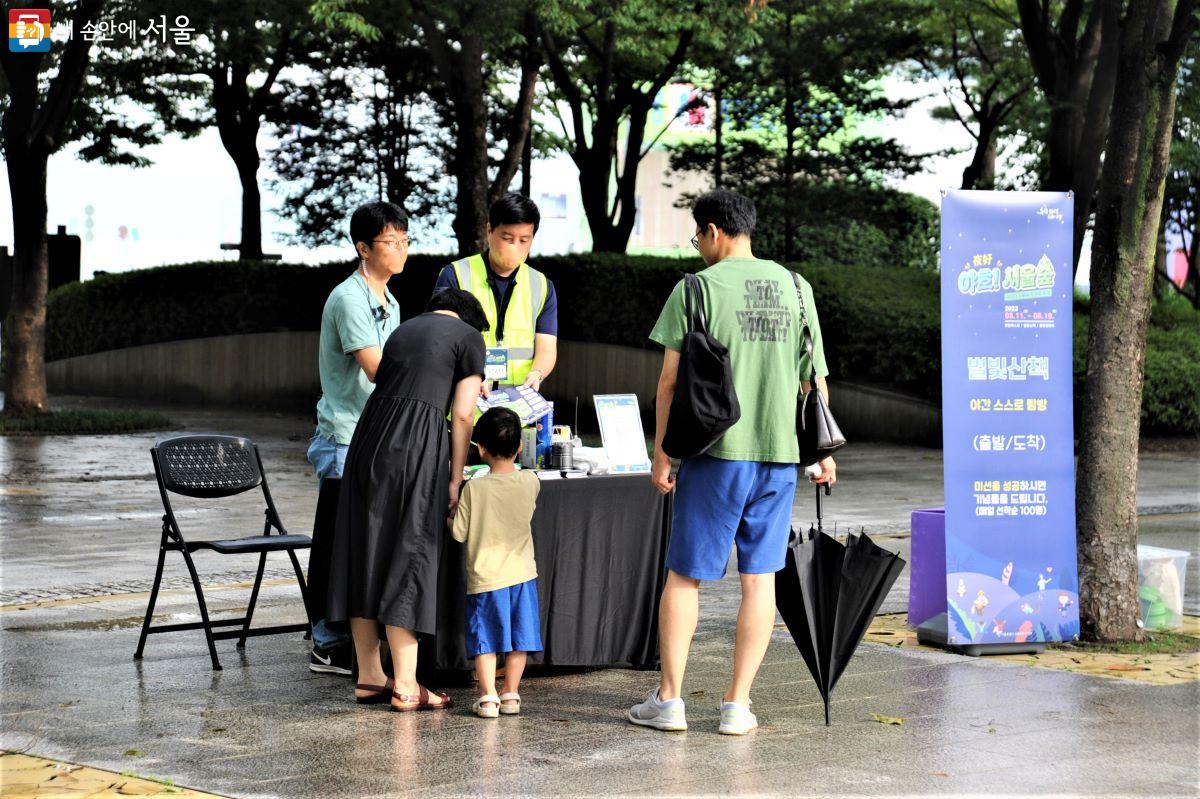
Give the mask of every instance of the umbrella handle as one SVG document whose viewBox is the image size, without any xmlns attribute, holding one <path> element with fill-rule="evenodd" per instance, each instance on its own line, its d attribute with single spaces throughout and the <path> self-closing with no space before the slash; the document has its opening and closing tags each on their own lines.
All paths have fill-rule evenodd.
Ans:
<svg viewBox="0 0 1200 799">
<path fill-rule="evenodd" d="M 818 532 L 823 532 L 822 521 L 823 516 L 822 507 L 822 489 L 824 489 L 824 495 L 828 497 L 831 493 L 831 485 L 827 484 L 816 484 L 816 505 L 817 527 Z"/>
</svg>

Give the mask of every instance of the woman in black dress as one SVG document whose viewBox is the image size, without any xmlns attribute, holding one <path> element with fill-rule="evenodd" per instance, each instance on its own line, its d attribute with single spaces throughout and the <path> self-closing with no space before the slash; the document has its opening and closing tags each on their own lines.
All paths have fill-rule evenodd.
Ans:
<svg viewBox="0 0 1200 799">
<path fill-rule="evenodd" d="M 347 452 L 331 559 L 328 601 L 329 620 L 350 620 L 358 664 L 357 702 L 390 703 L 393 710 L 408 711 L 447 708 L 452 703 L 445 693 L 431 693 L 416 682 L 418 635 L 435 632 L 439 559 L 447 537 L 446 519 L 457 503 L 485 362 L 485 346 L 480 332 L 489 326 L 477 298 L 456 288 L 436 292 L 423 314 L 401 324 L 386 341 L 376 376 L 376 386 L 363 411 Z M 378 624 L 384 624 L 396 678 L 386 679 L 380 662 Z"/>
</svg>

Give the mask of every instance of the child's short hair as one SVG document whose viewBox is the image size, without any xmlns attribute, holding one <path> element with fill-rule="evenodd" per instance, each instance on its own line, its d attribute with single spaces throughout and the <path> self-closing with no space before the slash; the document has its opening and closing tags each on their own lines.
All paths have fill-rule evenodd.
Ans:
<svg viewBox="0 0 1200 799">
<path fill-rule="evenodd" d="M 519 416 L 511 409 L 500 407 L 494 407 L 485 412 L 477 422 L 474 429 L 473 440 L 495 456 L 503 458 L 513 458 L 518 452 L 521 441 L 521 425 Z"/>
</svg>

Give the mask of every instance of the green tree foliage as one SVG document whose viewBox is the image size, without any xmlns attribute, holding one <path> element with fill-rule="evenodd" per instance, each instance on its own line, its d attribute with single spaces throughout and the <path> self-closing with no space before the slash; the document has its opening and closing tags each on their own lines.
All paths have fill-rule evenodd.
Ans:
<svg viewBox="0 0 1200 799">
<path fill-rule="evenodd" d="M 111 47 L 112 59 L 97 64 L 97 73 L 119 89 L 124 99 L 152 112 L 158 126 L 180 136 L 191 136 L 206 128 L 214 127 L 237 172 L 242 193 L 240 255 L 248 260 L 263 257 L 259 138 L 265 125 L 282 122 L 283 103 L 288 91 L 284 71 L 328 43 L 317 35 L 306 5 L 285 0 L 245 0 L 235 3 L 174 0 L 126 0 L 113 7 L 113 18 L 187 23 L 196 32 L 188 41 L 170 35 L 160 39 L 140 39 Z"/>
<path fill-rule="evenodd" d="M 558 114 L 562 132 L 561 144 L 579 170 L 579 184 L 594 251 L 624 252 L 636 221 L 637 169 L 655 139 L 647 140 L 647 121 L 662 88 L 685 73 L 685 61 L 693 48 L 710 50 L 731 37 L 727 29 L 754 24 L 747 14 L 762 4 L 756 0 L 717 0 L 704 4 L 682 0 L 546 0 L 538 6 L 543 45 L 553 86 L 551 109 Z"/>
<path fill-rule="evenodd" d="M 891 140 L 863 132 L 863 127 L 903 109 L 907 104 L 888 100 L 879 81 L 897 63 L 915 54 L 919 41 L 907 20 L 917 7 L 910 2 L 773 2 L 759 14 L 755 29 L 760 42 L 732 61 L 719 62 L 723 96 L 719 117 L 729 134 L 721 140 L 688 141 L 672 147 L 672 170 L 720 175 L 722 185 L 754 198 L 761 218 L 755 247 L 764 254 L 781 259 L 808 259 L 916 265 L 932 268 L 935 264 L 936 216 L 928 202 L 902 199 L 880 188 L 884 178 L 914 173 L 920 161 Z M 910 217 L 912 225 L 902 230 L 895 225 L 897 215 Z"/>
<path fill-rule="evenodd" d="M 417 46 L 431 69 L 430 95 L 439 106 L 451 143 L 443 159 L 454 180 L 453 226 L 460 254 L 481 250 L 489 202 L 507 190 L 528 152 L 541 58 L 534 4 L 520 0 L 442 0 L 436 3 L 423 0 L 315 0 L 311 10 L 331 30 L 351 33 L 363 40 L 392 45 L 396 18 L 411 19 L 421 34 Z M 504 91 L 504 83 L 516 84 L 516 98 L 511 100 Z"/>
<path fill-rule="evenodd" d="M 268 154 L 276 177 L 270 185 L 284 199 L 278 214 L 296 224 L 295 242 L 310 245 L 346 243 L 346 221 L 357 206 L 373 200 L 387 200 L 406 208 L 419 226 L 432 223 L 449 211 L 450 190 L 442 171 L 443 158 L 452 144 L 442 125 L 444 116 L 431 96 L 436 79 L 420 45 L 414 25 L 400 18 L 386 37 L 371 39 L 338 37 L 310 63 L 305 65 L 309 78 L 290 89 L 281 114 L 288 123 L 278 126 L 278 146 Z"/>
<path fill-rule="evenodd" d="M 932 4 L 920 21 L 922 44 L 914 56 L 914 77 L 936 80 L 948 103 L 935 111 L 935 117 L 956 122 L 975 140 L 971 161 L 964 170 L 961 189 L 991 189 L 996 187 L 997 153 L 1003 143 L 1011 139 L 1041 115 L 1041 108 L 1033 92 L 1034 80 L 1022 39 L 1005 18 L 1016 16 L 1015 0 L 999 0 L 985 3 L 980 0 L 944 0 Z"/>
</svg>

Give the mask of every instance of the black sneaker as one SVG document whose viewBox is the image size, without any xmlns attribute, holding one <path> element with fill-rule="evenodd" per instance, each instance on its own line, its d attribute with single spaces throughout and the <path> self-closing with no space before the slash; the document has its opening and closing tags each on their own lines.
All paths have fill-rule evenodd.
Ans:
<svg viewBox="0 0 1200 799">
<path fill-rule="evenodd" d="M 309 667 L 311 672 L 351 676 L 354 664 L 353 648 L 348 642 L 334 646 L 330 649 L 325 649 L 315 646 L 311 650 Z"/>
</svg>

